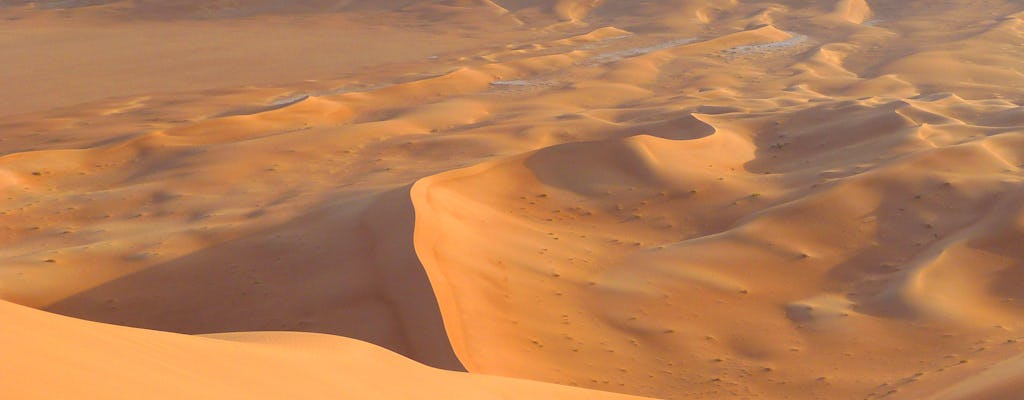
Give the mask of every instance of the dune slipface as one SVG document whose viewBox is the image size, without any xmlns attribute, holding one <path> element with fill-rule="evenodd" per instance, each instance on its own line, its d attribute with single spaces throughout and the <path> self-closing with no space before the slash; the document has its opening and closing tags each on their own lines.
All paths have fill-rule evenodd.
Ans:
<svg viewBox="0 0 1024 400">
<path fill-rule="evenodd" d="M 112 1 L 0 1 L 0 308 L 0 391 L 16 398 L 409 398 L 924 399 L 937 400 L 1016 399 L 1024 385 L 1024 48 L 1024 5 L 1017 1 L 780 0 L 767 2 L 562 0 L 398 1 Z"/>
</svg>

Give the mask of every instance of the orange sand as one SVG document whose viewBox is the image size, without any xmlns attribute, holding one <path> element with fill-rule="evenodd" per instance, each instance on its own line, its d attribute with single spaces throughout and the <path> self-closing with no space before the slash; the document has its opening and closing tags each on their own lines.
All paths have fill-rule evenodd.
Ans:
<svg viewBox="0 0 1024 400">
<path fill-rule="evenodd" d="M 210 1 L 0 1 L 0 327 L 0 391 L 16 398 L 625 398 L 629 395 L 671 399 L 1016 399 L 1024 388 L 1024 100 L 1024 4 L 1014 0 L 778 0 L 758 3 L 729 0 L 562 0 Z"/>
</svg>

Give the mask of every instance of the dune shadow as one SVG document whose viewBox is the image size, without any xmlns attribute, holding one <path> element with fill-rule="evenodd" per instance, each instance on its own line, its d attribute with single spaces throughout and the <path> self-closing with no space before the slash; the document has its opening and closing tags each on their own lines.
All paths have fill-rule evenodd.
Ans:
<svg viewBox="0 0 1024 400">
<path fill-rule="evenodd" d="M 451 370 L 465 371 L 449 343 L 436 297 L 413 247 L 414 216 L 408 186 L 355 198 L 333 199 L 286 223 L 246 235 L 128 275 L 54 303 L 44 310 L 84 319 L 129 326 L 191 334 L 243 331 L 302 331 L 340 335 L 374 343 L 431 366 Z"/>
</svg>

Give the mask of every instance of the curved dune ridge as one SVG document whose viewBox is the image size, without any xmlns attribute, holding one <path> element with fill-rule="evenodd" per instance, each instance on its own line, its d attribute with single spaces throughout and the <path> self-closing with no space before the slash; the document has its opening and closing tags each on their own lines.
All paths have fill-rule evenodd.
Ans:
<svg viewBox="0 0 1024 400">
<path fill-rule="evenodd" d="M 767 2 L 703 0 L 629 2 L 608 0 L 308 1 L 0 1 L 0 75 L 0 164 L 0 351 L 14 361 L 0 364 L 0 391 L 14 398 L 407 398 L 926 399 L 935 400 L 1016 399 L 1024 381 L 1024 65 L 1024 5 L 1016 1 L 779 0 Z"/>
<path fill-rule="evenodd" d="M 14 398 L 90 398 L 221 399 L 225 398 L 276 399 L 287 397 L 312 398 L 471 398 L 496 399 L 532 397 L 578 399 L 640 399 L 634 397 L 515 379 L 459 373 L 428 368 L 368 343 L 339 337 L 306 333 L 249 332 L 198 336 L 189 336 L 100 324 L 47 314 L 0 301 L 6 324 L 0 329 L 0 338 L 6 343 L 18 343 L 4 353 L 19 363 L 2 365 L 5 397 Z M 59 371 L 55 376 L 40 374 L 42 370 Z"/>
</svg>

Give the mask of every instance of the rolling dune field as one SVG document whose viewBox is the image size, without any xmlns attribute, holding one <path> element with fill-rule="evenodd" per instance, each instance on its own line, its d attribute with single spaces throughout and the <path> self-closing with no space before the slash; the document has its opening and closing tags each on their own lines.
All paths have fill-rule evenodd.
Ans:
<svg viewBox="0 0 1024 400">
<path fill-rule="evenodd" d="M 298 0 L 190 0 L 0 1 L 0 355 L 0 399 L 258 398 L 839 399 L 1011 400 L 1024 398 L 1024 7 L 1020 0 Z"/>
</svg>

